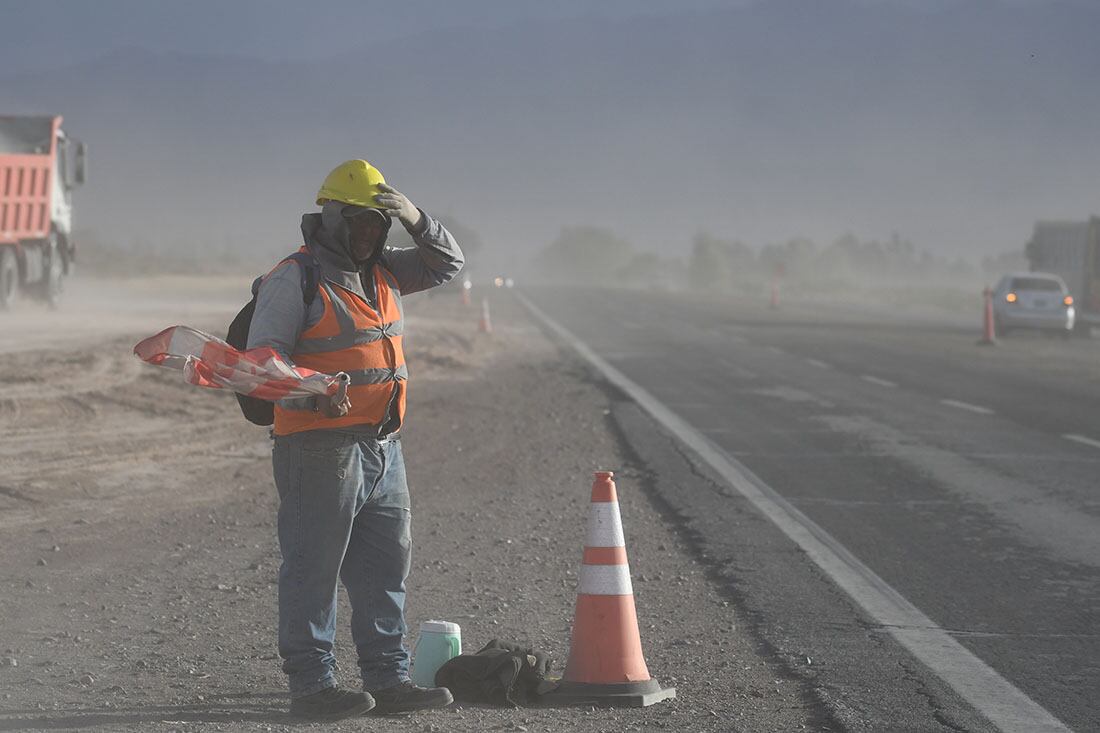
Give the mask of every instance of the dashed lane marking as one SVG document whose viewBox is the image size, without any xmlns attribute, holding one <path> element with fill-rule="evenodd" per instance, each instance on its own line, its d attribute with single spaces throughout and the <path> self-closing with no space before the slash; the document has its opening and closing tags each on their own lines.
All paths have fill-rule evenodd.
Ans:
<svg viewBox="0 0 1100 733">
<path fill-rule="evenodd" d="M 1096 440 L 1085 436 L 1074 434 L 1063 434 L 1064 438 L 1078 443 L 1096 448 L 1100 448 L 1100 440 Z"/>
<path fill-rule="evenodd" d="M 889 388 L 893 388 L 898 385 L 894 382 L 870 375 L 861 375 L 860 378 L 870 383 Z"/>
<path fill-rule="evenodd" d="M 823 361 L 816 359 L 810 358 L 805 361 L 811 365 L 821 369 L 831 369 L 831 365 Z"/>
<path fill-rule="evenodd" d="M 987 415 L 994 414 L 994 410 L 981 406 L 961 401 L 950 399 L 941 399 L 939 403 L 949 406 L 973 412 L 978 414 Z"/>
<path fill-rule="evenodd" d="M 721 475 L 730 486 L 766 516 L 867 613 L 913 655 L 999 729 L 1007 733 L 1069 732 L 1064 724 L 958 642 L 949 631 L 941 628 L 836 540 L 753 473 L 632 380 L 625 376 L 521 294 L 515 293 L 533 316 L 568 344 L 611 383 L 631 397 L 641 407 Z"/>
</svg>

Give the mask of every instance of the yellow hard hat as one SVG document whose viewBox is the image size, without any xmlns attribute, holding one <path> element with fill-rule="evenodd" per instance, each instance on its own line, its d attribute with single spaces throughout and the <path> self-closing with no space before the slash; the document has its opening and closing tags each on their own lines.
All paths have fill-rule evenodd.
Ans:
<svg viewBox="0 0 1100 733">
<path fill-rule="evenodd" d="M 375 194 L 382 193 L 377 185 L 386 182 L 380 171 L 364 159 L 345 161 L 330 172 L 319 190 L 316 203 L 321 206 L 327 201 L 332 200 L 363 207 L 382 208 L 374 199 Z"/>
</svg>

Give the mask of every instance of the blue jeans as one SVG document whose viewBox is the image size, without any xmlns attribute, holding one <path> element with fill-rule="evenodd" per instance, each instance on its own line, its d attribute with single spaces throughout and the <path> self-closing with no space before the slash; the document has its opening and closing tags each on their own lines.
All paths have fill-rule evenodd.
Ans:
<svg viewBox="0 0 1100 733">
<path fill-rule="evenodd" d="M 408 679 L 409 654 L 403 640 L 406 629 L 404 617 L 405 583 L 411 564 L 410 505 L 401 445 L 397 440 L 383 441 L 349 432 L 317 430 L 275 437 L 273 453 L 274 479 L 279 492 L 278 535 L 283 560 L 279 575 L 279 648 L 292 697 L 306 696 L 336 685 L 333 646 L 336 618 L 337 578 L 344 583 L 352 608 L 351 629 L 365 689 L 382 689 Z"/>
</svg>

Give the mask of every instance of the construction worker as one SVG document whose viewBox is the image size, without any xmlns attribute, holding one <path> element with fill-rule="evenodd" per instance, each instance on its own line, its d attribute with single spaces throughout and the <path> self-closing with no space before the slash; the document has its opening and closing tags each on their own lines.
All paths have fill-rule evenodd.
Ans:
<svg viewBox="0 0 1100 733">
<path fill-rule="evenodd" d="M 405 413 L 407 376 L 402 347 L 402 297 L 446 283 L 458 274 L 465 261 L 457 243 L 446 229 L 386 182 L 378 170 L 362 159 L 343 163 L 329 174 L 316 197 L 322 212 L 303 215 L 304 248 L 320 265 L 316 294 L 303 293 L 302 264 L 286 259 L 261 281 L 247 347 L 271 347 L 296 366 L 331 374 L 346 372 L 351 378 L 346 398 L 285 399 L 275 404 L 273 468 L 279 496 L 278 535 L 283 562 L 279 573 L 279 650 L 288 679 L 292 714 L 315 719 L 339 719 L 368 712 L 393 713 L 446 706 L 454 700 L 446 688 L 419 688 L 409 680 L 404 614 L 405 584 L 410 568 L 410 504 L 399 434 Z M 352 610 L 351 625 L 363 690 L 344 688 L 334 679 L 334 639 L 338 577 L 345 586 Z M 401 221 L 417 246 L 404 249 L 383 246 L 393 217 Z"/>
</svg>

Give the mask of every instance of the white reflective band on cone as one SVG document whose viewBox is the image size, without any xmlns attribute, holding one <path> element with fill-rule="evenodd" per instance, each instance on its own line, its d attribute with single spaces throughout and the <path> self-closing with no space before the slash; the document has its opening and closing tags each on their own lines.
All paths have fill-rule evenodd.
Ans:
<svg viewBox="0 0 1100 733">
<path fill-rule="evenodd" d="M 589 547 L 620 547 L 625 546 L 625 541 L 621 519 L 617 502 L 594 502 L 590 504 L 585 545 Z"/>
<path fill-rule="evenodd" d="M 632 587 L 628 565 L 623 564 L 619 565 L 581 565 L 578 593 L 590 595 L 632 595 Z"/>
</svg>

